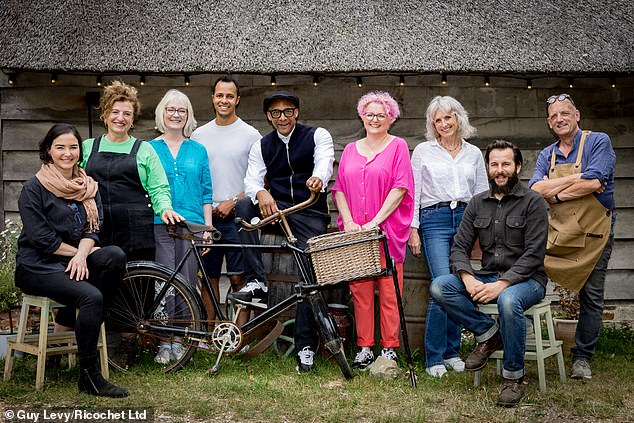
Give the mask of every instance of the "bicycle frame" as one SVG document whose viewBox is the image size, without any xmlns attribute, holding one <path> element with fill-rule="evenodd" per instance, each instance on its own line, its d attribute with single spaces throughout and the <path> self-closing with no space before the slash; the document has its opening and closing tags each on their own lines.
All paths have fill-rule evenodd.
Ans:
<svg viewBox="0 0 634 423">
<path fill-rule="evenodd" d="M 198 269 L 202 272 L 201 291 L 206 290 L 209 294 L 215 314 L 217 320 L 224 321 L 228 320 L 221 308 L 219 301 L 212 288 L 202 258 L 201 250 L 219 248 L 255 248 L 262 251 L 273 250 L 290 250 L 298 267 L 300 276 L 296 292 L 281 302 L 265 310 L 241 326 L 240 330 L 247 336 L 264 323 L 273 319 L 296 304 L 300 299 L 306 297 L 305 289 L 319 290 L 320 286 L 316 284 L 314 273 L 308 266 L 309 260 L 302 259 L 307 255 L 296 246 L 297 240 L 294 236 L 286 218 L 287 214 L 303 209 L 317 200 L 318 195 L 312 194 L 307 201 L 281 211 L 260 221 L 256 224 L 249 224 L 242 222 L 243 226 L 242 230 L 256 230 L 278 220 L 287 240 L 278 245 L 263 245 L 207 243 L 199 241 L 193 239 L 189 240 L 190 248 L 181 259 L 175 269 L 171 270 L 169 278 L 156 296 L 148 315 L 158 308 L 161 300 L 166 294 L 171 282 L 182 268 L 192 253 L 196 257 Z M 168 327 L 158 324 L 147 323 L 146 327 L 154 330 L 168 332 L 181 335 L 192 335 L 205 336 L 210 334 L 206 331 L 198 331 L 186 330 L 176 327 Z M 200 301 L 201 310 L 206 314 L 206 310 Z M 198 302 L 201 296 L 195 295 Z"/>
</svg>

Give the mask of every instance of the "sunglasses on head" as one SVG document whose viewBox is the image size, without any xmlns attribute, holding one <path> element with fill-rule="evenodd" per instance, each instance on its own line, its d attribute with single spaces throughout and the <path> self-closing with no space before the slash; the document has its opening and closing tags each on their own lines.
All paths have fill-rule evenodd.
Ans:
<svg viewBox="0 0 634 423">
<path fill-rule="evenodd" d="M 570 95 L 565 93 L 563 93 L 558 95 L 554 95 L 550 97 L 546 100 L 547 105 L 551 105 L 557 101 L 569 100 L 576 108 L 576 106 Z"/>
</svg>

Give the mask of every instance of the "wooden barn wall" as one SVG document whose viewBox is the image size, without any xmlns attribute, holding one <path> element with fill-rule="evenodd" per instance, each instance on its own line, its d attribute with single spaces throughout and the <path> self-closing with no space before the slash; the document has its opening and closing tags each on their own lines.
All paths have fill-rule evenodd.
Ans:
<svg viewBox="0 0 634 423">
<path fill-rule="evenodd" d="M 356 102 L 361 95 L 371 90 L 387 90 L 398 99 L 402 108 L 402 117 L 390 132 L 407 140 L 411 149 L 424 140 L 425 125 L 424 114 L 428 103 L 435 95 L 451 95 L 460 100 L 470 114 L 471 122 L 478 130 L 478 136 L 470 141 L 482 148 L 492 139 L 501 138 L 515 142 L 522 148 L 525 161 L 523 180 L 530 178 L 538 152 L 552 141 L 545 119 L 545 98 L 566 91 L 573 96 L 581 112 L 581 128 L 609 133 L 617 155 L 616 182 L 617 224 L 615 230 L 616 240 L 607 278 L 606 299 L 619 301 L 634 299 L 634 177 L 634 78 L 620 78 L 616 88 L 610 88 L 607 78 L 579 79 L 571 90 L 564 78 L 533 79 L 533 89 L 527 90 L 523 79 L 491 77 L 491 87 L 484 87 L 482 77 L 450 76 L 448 86 L 441 86 L 439 76 L 406 77 L 406 86 L 399 86 L 397 76 L 364 76 L 362 88 L 357 87 L 355 78 L 324 77 L 316 88 L 310 76 L 277 76 L 277 88 L 293 91 L 301 98 L 300 120 L 308 124 L 322 126 L 333 134 L 338 159 L 346 144 L 362 136 L 362 126 L 356 115 Z M 38 169 L 37 143 L 54 122 L 74 123 L 85 138 L 89 132 L 86 93 L 100 91 L 96 84 L 96 76 L 59 75 L 57 83 L 52 86 L 48 74 L 20 74 L 15 86 L 8 86 L 5 78 L 0 83 L 0 171 L 2 187 L 0 191 L 0 213 L 6 218 L 17 219 L 17 199 L 22 183 Z M 154 109 L 167 88 L 178 88 L 190 97 L 200 126 L 212 119 L 209 87 L 218 75 L 193 76 L 191 86 L 183 87 L 183 77 L 148 76 L 146 86 L 138 88 L 138 75 L 117 77 L 137 86 L 144 111 L 132 134 L 150 140 L 154 135 Z M 262 112 L 261 100 L 273 90 L 268 76 L 238 75 L 242 88 L 238 114 L 264 134 L 271 130 Z M 93 134 L 99 134 L 104 130 L 96 111 L 92 111 Z"/>
</svg>

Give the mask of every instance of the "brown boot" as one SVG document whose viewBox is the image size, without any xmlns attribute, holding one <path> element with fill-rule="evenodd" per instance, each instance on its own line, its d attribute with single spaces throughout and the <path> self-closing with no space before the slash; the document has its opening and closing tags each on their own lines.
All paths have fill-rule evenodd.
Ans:
<svg viewBox="0 0 634 423">
<path fill-rule="evenodd" d="M 504 407 L 513 407 L 517 405 L 522 397 L 525 389 L 525 385 L 523 383 L 523 377 L 517 379 L 504 379 L 504 384 L 503 388 L 498 397 L 496 405 Z"/>
<path fill-rule="evenodd" d="M 499 349 L 502 344 L 499 329 L 492 337 L 485 341 L 477 344 L 473 352 L 465 359 L 465 370 L 470 371 L 476 371 L 480 370 L 486 366 L 488 359 L 492 353 Z"/>
</svg>

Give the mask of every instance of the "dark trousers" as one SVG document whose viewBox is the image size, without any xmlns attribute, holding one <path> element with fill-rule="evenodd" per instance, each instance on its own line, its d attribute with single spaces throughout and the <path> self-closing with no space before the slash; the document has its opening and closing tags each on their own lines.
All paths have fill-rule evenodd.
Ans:
<svg viewBox="0 0 634 423">
<path fill-rule="evenodd" d="M 571 350 L 574 359 L 579 358 L 590 359 L 594 354 L 599 337 L 602 322 L 604 303 L 604 294 L 606 273 L 614 242 L 614 233 L 611 232 L 607 243 L 594 269 L 581 290 L 579 294 L 580 306 L 580 314 L 575 337 L 575 341 L 576 345 Z"/>
<path fill-rule="evenodd" d="M 291 214 L 287 216 L 288 223 L 294 235 L 297 239 L 297 248 L 306 249 L 306 241 L 310 238 L 324 233 L 331 218 L 328 214 L 309 209 Z M 297 351 L 309 345 L 314 351 L 317 347 L 317 330 L 310 304 L 307 299 L 299 302 L 297 306 L 294 330 L 295 346 Z M 266 284 L 266 277 L 260 249 L 250 248 L 243 248 L 245 279 L 247 283 L 255 279 Z M 236 216 L 248 222 L 255 217 L 262 218 L 258 206 L 253 204 L 250 198 L 246 197 L 236 202 Z M 241 244 L 256 245 L 260 243 L 258 231 L 239 231 Z M 285 209 L 292 205 L 277 201 L 278 208 Z M 302 260 L 306 268 L 310 266 L 306 256 L 302 256 Z"/>
<path fill-rule="evenodd" d="M 16 270 L 16 284 L 25 294 L 48 297 L 68 307 L 59 310 L 56 319 L 57 323 L 74 328 L 76 335 L 80 368 L 89 368 L 97 365 L 97 346 L 100 328 L 103 321 L 104 312 L 118 290 L 125 271 L 126 257 L 124 253 L 119 247 L 109 246 L 98 249 L 87 257 L 87 262 L 89 273 L 89 279 L 84 281 L 71 280 L 68 273 L 64 272 L 48 273 L 44 274 L 31 272 L 20 266 Z M 79 313 L 75 316 L 75 309 L 79 309 Z"/>
</svg>

